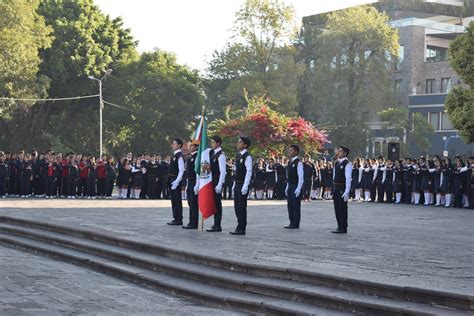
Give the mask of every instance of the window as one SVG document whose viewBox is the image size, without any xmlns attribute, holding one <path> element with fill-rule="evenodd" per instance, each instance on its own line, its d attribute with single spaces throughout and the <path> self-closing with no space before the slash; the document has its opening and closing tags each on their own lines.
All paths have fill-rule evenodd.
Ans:
<svg viewBox="0 0 474 316">
<path fill-rule="evenodd" d="M 402 45 L 401 44 L 398 50 L 398 55 L 397 62 L 395 68 L 396 70 L 400 69 L 402 62 L 403 64 L 404 56 L 404 46 Z"/>
<path fill-rule="evenodd" d="M 448 49 L 443 47 L 439 47 L 433 46 L 428 45 L 426 49 L 426 54 L 425 58 L 426 62 L 446 61 L 447 59 L 447 53 Z"/>
<path fill-rule="evenodd" d="M 449 119 L 449 117 L 447 113 L 443 112 L 441 116 L 441 129 L 444 130 L 452 130 L 454 129 Z"/>
<path fill-rule="evenodd" d="M 432 125 L 434 130 L 438 130 L 440 129 L 439 127 L 440 113 L 438 112 L 430 112 L 428 115 L 428 120 L 431 125 Z"/>
<path fill-rule="evenodd" d="M 448 93 L 451 89 L 451 78 L 442 78 L 441 81 L 441 93 Z"/>
<path fill-rule="evenodd" d="M 396 99 L 397 98 L 401 98 L 402 92 L 402 79 L 396 79 L 395 81 L 395 85 L 394 87 L 395 91 L 394 91 Z"/>
<path fill-rule="evenodd" d="M 428 94 L 432 94 L 436 92 L 434 92 L 435 84 L 435 79 L 427 79 L 426 82 L 426 89 L 425 93 Z"/>
</svg>

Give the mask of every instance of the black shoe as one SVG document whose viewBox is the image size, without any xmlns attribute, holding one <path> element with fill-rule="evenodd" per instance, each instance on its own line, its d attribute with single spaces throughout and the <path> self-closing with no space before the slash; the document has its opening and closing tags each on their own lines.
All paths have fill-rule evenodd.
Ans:
<svg viewBox="0 0 474 316">
<path fill-rule="evenodd" d="M 167 225 L 176 226 L 180 226 L 184 223 L 174 220 L 172 221 L 167 223 Z"/>
<path fill-rule="evenodd" d="M 244 235 L 246 234 L 245 231 L 239 230 L 237 230 L 233 232 L 229 232 L 229 234 L 234 235 Z"/>
<path fill-rule="evenodd" d="M 215 226 L 211 227 L 212 228 L 205 230 L 208 232 L 222 232 L 222 231 L 221 227 L 213 227 Z"/>
<path fill-rule="evenodd" d="M 196 229 L 199 227 L 195 226 L 189 224 L 185 226 L 182 226 L 183 229 Z"/>
<path fill-rule="evenodd" d="M 347 229 L 342 229 L 338 228 L 338 229 L 331 231 L 331 233 L 338 234 L 347 234 Z"/>
<path fill-rule="evenodd" d="M 300 227 L 292 225 L 291 224 L 289 225 L 284 227 L 284 228 L 289 229 L 297 229 Z"/>
</svg>

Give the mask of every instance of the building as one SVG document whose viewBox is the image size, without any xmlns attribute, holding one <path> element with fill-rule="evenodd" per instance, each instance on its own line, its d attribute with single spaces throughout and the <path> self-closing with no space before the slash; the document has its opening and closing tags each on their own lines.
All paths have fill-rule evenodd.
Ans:
<svg viewBox="0 0 474 316">
<path fill-rule="evenodd" d="M 379 11 L 384 12 L 390 17 L 390 25 L 399 30 L 399 58 L 392 76 L 395 95 L 399 106 L 408 107 L 410 113 L 421 113 L 434 127 L 434 135 L 429 136 L 431 148 L 425 153 L 411 144 L 409 138 L 407 145 L 413 155 L 427 154 L 431 155 L 442 154 L 445 150 L 446 143 L 449 155 L 456 154 L 465 156 L 474 155 L 474 144 L 464 144 L 453 128 L 444 109 L 444 102 L 448 93 L 453 86 L 463 84 L 461 79 L 450 66 L 448 60 L 448 50 L 450 42 L 457 36 L 465 32 L 465 28 L 474 18 L 474 0 L 380 0 L 375 6 Z M 386 153 L 387 143 L 392 142 L 404 142 L 406 138 L 406 132 L 387 131 L 383 122 L 374 121 L 369 123 L 370 135 L 366 152 L 368 156 Z M 303 26 L 310 23 L 314 23 L 316 15 L 303 18 Z"/>
</svg>

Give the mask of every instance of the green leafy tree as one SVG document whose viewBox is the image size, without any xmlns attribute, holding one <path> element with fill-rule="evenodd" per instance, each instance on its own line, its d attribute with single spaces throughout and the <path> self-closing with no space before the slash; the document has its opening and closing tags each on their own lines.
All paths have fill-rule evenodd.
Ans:
<svg viewBox="0 0 474 316">
<path fill-rule="evenodd" d="M 14 0 L 0 1 L 0 97 L 25 98 L 45 97 L 50 81 L 44 76 L 38 76 L 38 72 L 41 61 L 38 50 L 48 48 L 51 44 L 51 28 L 46 25 L 43 17 L 36 12 L 40 1 Z M 5 145 L 11 141 L 21 146 L 23 137 L 27 137 L 28 126 L 24 129 L 19 130 L 18 127 L 23 117 L 28 117 L 34 102 L 16 102 L 0 100 L 0 144 Z"/>
<path fill-rule="evenodd" d="M 461 77 L 468 87 L 459 86 L 450 91 L 446 100 L 446 107 L 449 118 L 453 125 L 459 132 L 465 142 L 470 143 L 474 142 L 474 92 L 473 88 L 474 82 L 474 22 L 471 22 L 465 34 L 460 35 L 450 43 L 449 56 L 449 62 L 454 69 Z"/>
<path fill-rule="evenodd" d="M 194 115 L 199 114 L 203 104 L 203 99 L 198 89 L 199 79 L 198 73 L 178 64 L 174 54 L 156 50 L 156 51 L 142 54 L 139 59 L 117 69 L 105 85 L 105 99 L 120 106 L 120 108 L 105 104 L 106 121 L 105 144 L 107 151 L 111 153 L 122 153 L 130 150 L 135 153 L 142 152 L 169 153 L 169 146 L 173 138 L 178 137 L 189 139 L 193 130 Z"/>
<path fill-rule="evenodd" d="M 241 106 L 245 106 L 244 89 L 250 96 L 266 94 L 277 102 L 277 110 L 281 112 L 295 112 L 297 105 L 297 81 L 304 71 L 304 66 L 298 63 L 298 52 L 292 44 L 296 36 L 293 7 L 286 5 L 281 0 L 247 0 L 236 13 L 236 17 L 233 36 L 223 50 L 214 52 L 213 57 L 209 64 L 207 77 L 205 83 L 209 106 L 220 114 L 223 107 L 230 104 Z"/>
<path fill-rule="evenodd" d="M 375 116 L 378 111 L 389 106 L 394 103 L 394 99 L 390 75 L 393 68 L 399 45 L 397 31 L 388 25 L 388 15 L 380 13 L 372 6 L 359 6 L 326 14 L 324 26 L 306 23 L 300 44 L 303 57 L 308 66 L 307 71 L 302 81 L 299 110 L 301 115 L 328 126 L 330 139 L 336 144 L 351 144 L 355 155 L 364 154 L 366 122 Z"/>
</svg>

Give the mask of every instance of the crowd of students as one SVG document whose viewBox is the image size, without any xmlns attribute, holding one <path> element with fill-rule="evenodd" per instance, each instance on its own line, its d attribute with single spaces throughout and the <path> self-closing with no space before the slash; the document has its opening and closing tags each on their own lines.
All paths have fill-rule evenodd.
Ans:
<svg viewBox="0 0 474 316">
<path fill-rule="evenodd" d="M 103 156 L 97 159 L 93 156 L 70 153 L 65 154 L 55 153 L 51 150 L 45 153 L 30 152 L 6 153 L 0 152 L 0 197 L 41 198 L 85 198 L 89 199 L 110 198 L 116 185 L 119 199 L 169 199 L 169 185 L 168 181 L 170 156 L 163 158 L 154 154 L 140 154 L 135 157 L 130 153 L 116 161 L 111 157 Z M 437 206 L 473 208 L 474 204 L 474 156 L 465 161 L 459 157 L 449 158 L 435 156 L 428 160 L 423 157 L 416 159 L 406 158 L 402 160 L 369 159 L 359 158 L 353 159 L 352 180 L 350 198 L 355 201 L 433 205 Z M 288 159 L 284 157 L 275 158 L 257 158 L 254 162 L 249 199 L 286 199 L 285 190 L 287 182 L 286 167 Z M 307 154 L 303 160 L 304 181 L 301 198 L 306 201 L 324 199 L 332 199 L 334 167 L 330 158 L 321 158 L 315 161 Z M 222 191 L 223 199 L 232 199 L 233 175 L 235 171 L 235 161 L 227 158 L 225 183 Z M 186 198 L 186 177 L 182 178 L 182 198 Z"/>
</svg>

